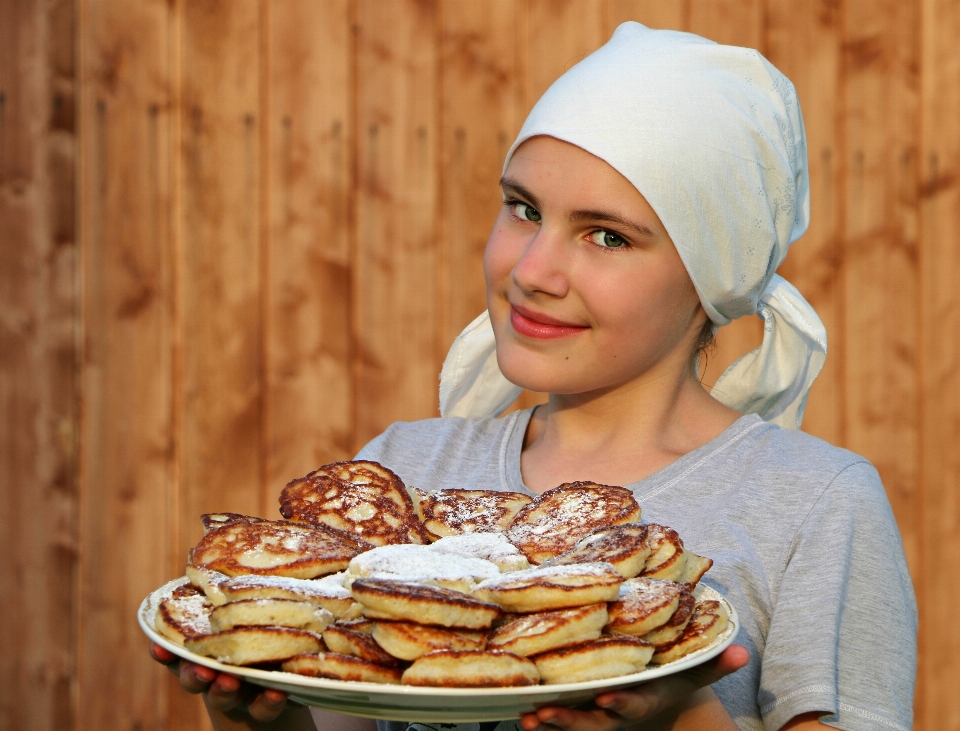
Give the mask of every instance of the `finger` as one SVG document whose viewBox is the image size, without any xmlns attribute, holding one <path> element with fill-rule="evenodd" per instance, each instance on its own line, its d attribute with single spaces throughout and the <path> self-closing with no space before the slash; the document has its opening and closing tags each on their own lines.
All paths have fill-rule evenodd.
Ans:
<svg viewBox="0 0 960 731">
<path fill-rule="evenodd" d="M 218 711 L 228 711 L 237 706 L 241 699 L 241 681 L 234 676 L 220 673 L 210 685 L 207 694 L 207 704 Z"/>
<path fill-rule="evenodd" d="M 535 715 L 540 724 L 539 729 L 553 727 L 566 731 L 613 731 L 623 725 L 623 719 L 604 709 L 598 708 L 583 710 L 554 706 L 547 706 L 537 710 Z"/>
<path fill-rule="evenodd" d="M 150 653 L 154 660 L 163 664 L 167 665 L 176 661 L 180 658 L 169 651 L 155 643 L 151 643 L 150 648 Z"/>
<path fill-rule="evenodd" d="M 179 675 L 181 686 L 190 693 L 200 693 L 205 691 L 217 675 L 216 671 L 194 663 L 183 661 L 180 665 L 180 670 Z"/>
<path fill-rule="evenodd" d="M 267 689 L 256 697 L 253 702 L 249 704 L 249 713 L 255 719 L 262 722 L 270 722 L 277 718 L 283 711 L 286 705 L 287 699 L 286 694 L 272 689 Z"/>
<path fill-rule="evenodd" d="M 749 660 L 749 651 L 740 645 L 731 645 L 715 659 L 689 670 L 635 687 L 628 690 L 598 695 L 594 702 L 599 706 L 629 719 L 636 720 L 651 716 L 680 701 L 702 687 L 710 685 L 746 665 Z"/>
</svg>

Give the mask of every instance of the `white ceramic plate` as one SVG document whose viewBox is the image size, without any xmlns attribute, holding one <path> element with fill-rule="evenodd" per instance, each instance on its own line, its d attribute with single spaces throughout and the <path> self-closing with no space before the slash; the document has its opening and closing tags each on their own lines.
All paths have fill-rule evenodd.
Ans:
<svg viewBox="0 0 960 731">
<path fill-rule="evenodd" d="M 512 719 L 543 705 L 573 706 L 591 701 L 599 692 L 623 688 L 682 671 L 711 659 L 732 643 L 740 626 L 736 611 L 717 591 L 700 584 L 694 594 L 699 598 L 720 600 L 731 616 L 727 627 L 712 644 L 672 663 L 652 667 L 636 674 L 588 682 L 520 687 L 479 689 L 451 689 L 340 681 L 302 676 L 284 672 L 226 665 L 211 658 L 193 654 L 155 631 L 155 616 L 157 605 L 177 587 L 187 582 L 185 576 L 168 583 L 148 596 L 139 607 L 138 618 L 142 629 L 152 641 L 180 657 L 208 667 L 242 677 L 252 683 L 286 692 L 293 699 L 303 704 L 346 714 L 377 719 L 448 723 L 490 721 Z"/>
</svg>

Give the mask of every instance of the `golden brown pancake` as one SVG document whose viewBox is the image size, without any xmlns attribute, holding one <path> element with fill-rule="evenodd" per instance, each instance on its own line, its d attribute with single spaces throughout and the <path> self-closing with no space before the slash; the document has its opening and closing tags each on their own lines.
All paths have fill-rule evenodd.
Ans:
<svg viewBox="0 0 960 731">
<path fill-rule="evenodd" d="M 257 574 L 282 576 L 305 579 L 316 577 L 342 570 L 359 550 L 332 532 L 318 527 L 283 521 L 262 521 L 254 523 L 230 523 L 210 531 L 200 541 L 192 552 L 192 563 L 197 566 L 214 570 L 230 576 Z"/>
<path fill-rule="evenodd" d="M 564 565 L 578 563 L 605 562 L 614 566 L 625 579 L 632 578 L 640 574 L 645 568 L 647 559 L 651 551 L 646 541 L 647 529 L 643 524 L 631 523 L 596 529 L 582 539 L 571 549 L 560 555 L 543 562 L 543 566 Z"/>
<path fill-rule="evenodd" d="M 658 651 L 677 640 L 682 634 L 694 613 L 696 601 L 691 592 L 689 585 L 679 585 L 684 588 L 680 595 L 677 609 L 667 622 L 658 628 L 644 634 L 643 639 L 653 644 Z"/>
<path fill-rule="evenodd" d="M 188 585 L 176 589 L 172 596 L 165 599 L 159 604 L 155 617 L 155 627 L 159 633 L 179 645 L 183 645 L 186 639 L 211 634 L 210 613 L 213 607 L 203 594 L 197 592 Z"/>
<path fill-rule="evenodd" d="M 492 633 L 487 645 L 487 649 L 508 651 L 521 656 L 530 656 L 569 645 L 599 638 L 608 618 L 606 603 L 602 603 L 550 612 L 520 615 L 496 628 Z"/>
<path fill-rule="evenodd" d="M 394 544 L 427 542 L 425 532 L 417 517 L 410 495 L 398 476 L 378 463 L 369 461 L 351 461 L 330 464 L 290 483 L 283 489 L 280 497 L 281 513 L 284 517 L 317 525 L 324 525 L 375 546 Z"/>
<path fill-rule="evenodd" d="M 281 661 L 302 653 L 318 652 L 324 649 L 321 637 L 317 634 L 305 630 L 276 627 L 241 627 L 217 633 L 186 639 L 184 644 L 187 649 L 197 654 L 212 657 L 223 663 L 234 665 L 248 665 Z"/>
<path fill-rule="evenodd" d="M 684 545 L 678 533 L 671 528 L 657 524 L 647 524 L 647 542 L 651 551 L 641 576 L 675 581 L 679 579 L 683 572 L 686 561 L 684 554 Z"/>
<path fill-rule="evenodd" d="M 438 651 L 420 657 L 403 673 L 402 683 L 408 685 L 446 687 L 504 687 L 536 685 L 539 681 L 539 675 L 535 665 L 529 660 L 510 653 L 497 651 Z"/>
<path fill-rule="evenodd" d="M 283 663 L 281 670 L 302 675 L 346 681 L 391 684 L 400 684 L 401 672 L 398 668 L 385 666 L 356 657 L 330 652 L 321 652 L 295 656 Z"/>
<path fill-rule="evenodd" d="M 219 605 L 227 601 L 221 590 L 220 586 L 230 578 L 223 573 L 203 567 L 197 566 L 188 562 L 185 573 L 192 586 L 203 592 L 212 604 Z"/>
<path fill-rule="evenodd" d="M 637 638 L 625 635 L 608 635 L 595 640 L 550 651 L 533 657 L 544 684 L 574 683 L 608 678 L 631 674 L 644 670 L 654 652 L 653 646 Z"/>
<path fill-rule="evenodd" d="M 441 650 L 485 650 L 487 640 L 486 635 L 480 631 L 456 630 L 407 622 L 378 621 L 374 624 L 372 636 L 379 646 L 392 656 L 402 660 L 411 661 L 429 653 Z"/>
<path fill-rule="evenodd" d="M 430 492 L 422 495 L 420 501 L 423 524 L 431 540 L 437 540 L 442 537 L 476 533 L 504 532 L 520 509 L 532 502 L 533 498 L 520 493 L 503 491 L 450 489 Z"/>
<path fill-rule="evenodd" d="M 486 581 L 479 585 L 474 593 L 477 597 L 495 604 L 507 612 L 527 613 L 581 606 L 615 600 L 623 579 L 613 566 L 603 563 L 591 563 L 536 568 L 504 574 L 499 578 Z"/>
<path fill-rule="evenodd" d="M 423 624 L 470 629 L 487 629 L 501 612 L 496 605 L 481 601 L 463 593 L 441 588 L 384 579 L 359 579 L 353 582 L 351 589 L 354 598 L 364 606 L 363 614 L 366 618 L 399 621 L 409 621 Z"/>
<path fill-rule="evenodd" d="M 323 638 L 329 650 L 336 653 L 358 657 L 364 660 L 382 665 L 393 666 L 397 664 L 395 657 L 385 651 L 374 639 L 371 634 L 334 625 L 326 629 L 323 633 Z"/>
<path fill-rule="evenodd" d="M 677 583 L 658 579 L 635 578 L 627 580 L 621 587 L 618 598 L 608 605 L 609 618 L 608 631 L 635 636 L 642 636 L 666 624 L 677 611 L 681 596 L 685 591 L 685 587 Z"/>
<path fill-rule="evenodd" d="M 248 575 L 229 578 L 218 585 L 218 590 L 224 598 L 221 602 L 260 598 L 291 599 L 310 602 L 328 611 L 337 619 L 351 619 L 359 616 L 361 609 L 360 605 L 354 601 L 349 591 L 342 586 L 343 574 L 330 574 L 319 579 L 308 580 L 277 576 Z"/>
<path fill-rule="evenodd" d="M 532 564 L 539 564 L 569 550 L 582 538 L 594 530 L 602 527 L 640 521 L 641 511 L 630 490 L 621 487 L 601 485 L 590 482 L 574 482 L 561 485 L 545 492 L 518 512 L 507 531 L 507 536 L 527 557 Z"/>
<path fill-rule="evenodd" d="M 203 528 L 205 534 L 214 529 L 230 524 L 242 523 L 251 524 L 265 521 L 266 519 L 258 517 L 229 512 L 213 513 L 201 515 L 201 521 Z"/>
<path fill-rule="evenodd" d="M 677 580 L 678 583 L 685 583 L 695 586 L 706 572 L 712 567 L 713 563 L 712 559 L 699 556 L 685 549 L 684 552 L 685 561 L 683 570 Z"/>
<path fill-rule="evenodd" d="M 259 626 L 289 627 L 308 630 L 319 633 L 335 620 L 333 616 L 327 611 L 310 602 L 287 599 L 248 599 L 232 602 L 215 607 L 210 614 L 210 624 L 214 632 L 220 632 L 238 627 Z"/>
<path fill-rule="evenodd" d="M 651 662 L 655 664 L 663 664 L 677 660 L 695 651 L 707 646 L 721 634 L 728 624 L 728 615 L 726 610 L 720 602 L 713 600 L 705 600 L 697 603 L 694 613 L 680 637 L 668 645 L 664 646 L 658 646 Z"/>
</svg>

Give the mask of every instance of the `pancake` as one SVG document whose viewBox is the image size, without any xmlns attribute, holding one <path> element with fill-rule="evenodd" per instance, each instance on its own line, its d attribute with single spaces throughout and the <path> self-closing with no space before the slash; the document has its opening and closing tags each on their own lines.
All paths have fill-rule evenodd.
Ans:
<svg viewBox="0 0 960 731">
<path fill-rule="evenodd" d="M 519 510 L 532 502 L 532 498 L 521 493 L 502 491 L 450 489 L 430 492 L 421 496 L 420 503 L 423 524 L 431 540 L 437 540 L 443 537 L 476 533 L 505 532 Z"/>
<path fill-rule="evenodd" d="M 677 580 L 678 583 L 685 583 L 695 586 L 706 572 L 712 567 L 713 563 L 712 559 L 699 556 L 685 549 L 684 550 L 684 567 L 680 575 Z"/>
<path fill-rule="evenodd" d="M 683 543 L 678 533 L 671 528 L 657 524 L 647 524 L 647 542 L 651 551 L 641 576 L 676 581 L 681 577 L 686 563 Z"/>
<path fill-rule="evenodd" d="M 697 603 L 692 617 L 679 638 L 667 646 L 658 646 L 651 662 L 659 665 L 677 660 L 710 644 L 721 634 L 728 624 L 728 615 L 726 610 L 720 602 L 713 600 L 705 600 Z"/>
<path fill-rule="evenodd" d="M 398 668 L 381 665 L 352 656 L 329 652 L 296 655 L 282 664 L 283 671 L 307 676 L 347 681 L 389 684 L 400 684 L 401 672 Z"/>
<path fill-rule="evenodd" d="M 323 633 L 324 641 L 331 652 L 357 657 L 367 661 L 386 666 L 394 666 L 398 663 L 395 657 L 385 651 L 374 639 L 371 633 L 354 630 L 334 625 L 326 629 Z"/>
<path fill-rule="evenodd" d="M 346 573 L 347 582 L 357 578 L 379 578 L 399 580 L 409 583 L 425 583 L 467 593 L 473 590 L 477 584 L 486 579 L 501 576 L 499 568 L 492 562 L 477 558 L 434 550 L 432 546 L 410 544 L 379 547 L 356 556 L 351 560 Z"/>
<path fill-rule="evenodd" d="M 487 629 L 500 613 L 498 606 L 474 598 L 463 593 L 441 588 L 384 579 L 359 579 L 353 582 L 351 589 L 354 598 L 364 606 L 363 613 L 366 618 L 414 622 L 423 624 L 470 629 Z"/>
<path fill-rule="evenodd" d="M 349 590 L 343 587 L 343 573 L 329 575 L 319 579 L 307 580 L 276 576 L 247 575 L 227 579 L 220 584 L 218 589 L 225 601 L 234 601 L 259 598 L 290 599 L 310 602 L 328 611 L 337 619 L 351 619 L 360 616 L 361 606 L 353 600 Z"/>
<path fill-rule="evenodd" d="M 335 620 L 333 616 L 327 611 L 310 602 L 290 599 L 246 599 L 225 604 L 213 608 L 210 614 L 210 624 L 214 632 L 220 632 L 239 627 L 257 626 L 268 627 L 287 627 L 308 630 L 319 633 Z"/>
<path fill-rule="evenodd" d="M 536 568 L 504 574 L 500 578 L 488 580 L 479 585 L 474 593 L 478 598 L 494 603 L 509 612 L 527 613 L 582 606 L 617 599 L 622 579 L 618 571 L 609 564 L 601 563 L 590 563 Z"/>
<path fill-rule="evenodd" d="M 213 513 L 201 515 L 201 522 L 205 534 L 214 529 L 230 524 L 242 523 L 251 524 L 265 521 L 266 519 L 258 517 L 229 512 Z"/>
<path fill-rule="evenodd" d="M 637 638 L 625 635 L 608 635 L 595 640 L 543 653 L 532 658 L 540 674 L 542 684 L 550 684 L 583 682 L 627 675 L 644 670 L 654 653 L 653 646 Z"/>
<path fill-rule="evenodd" d="M 612 564 L 625 579 L 636 577 L 644 570 L 651 550 L 647 543 L 647 527 L 638 522 L 596 529 L 576 543 L 574 547 L 568 551 L 544 562 L 543 566 L 564 565 L 579 563 L 604 562 Z"/>
<path fill-rule="evenodd" d="M 537 685 L 539 676 L 535 665 L 529 660 L 510 653 L 497 651 L 438 651 L 420 657 L 403 673 L 402 684 L 420 686 L 477 688 L 490 687 L 509 687 Z"/>
<path fill-rule="evenodd" d="M 317 634 L 305 630 L 276 627 L 241 627 L 222 632 L 186 639 L 184 645 L 186 649 L 194 653 L 214 658 L 223 663 L 239 666 L 282 661 L 301 653 L 318 652 L 324 649 L 321 637 Z"/>
<path fill-rule="evenodd" d="M 486 635 L 479 631 L 455 630 L 406 622 L 377 621 L 373 626 L 372 637 L 381 648 L 392 656 L 402 660 L 411 661 L 429 653 L 441 650 L 485 650 L 487 640 Z"/>
<path fill-rule="evenodd" d="M 203 592 L 212 604 L 219 605 L 228 601 L 221 589 L 222 584 L 230 578 L 226 575 L 214 570 L 188 563 L 184 572 L 191 585 Z"/>
<path fill-rule="evenodd" d="M 188 586 L 178 588 L 173 595 L 163 600 L 159 605 L 156 612 L 154 626 L 161 635 L 182 646 L 187 639 L 210 634 L 213 630 L 210 623 L 210 613 L 214 606 L 199 592 L 181 591 L 181 589 L 192 589 Z"/>
<path fill-rule="evenodd" d="M 401 479 L 395 473 L 375 462 L 367 461 L 334 462 L 289 483 L 280 494 L 281 513 L 284 517 L 317 525 L 323 525 L 374 546 L 427 542 L 426 534 L 415 512 L 411 497 Z"/>
<path fill-rule="evenodd" d="M 545 492 L 518 512 L 507 531 L 508 539 L 521 550 L 532 564 L 539 564 L 571 549 L 582 538 L 598 528 L 639 521 L 642 512 L 631 491 L 621 487 L 601 485 L 590 482 L 574 482 L 561 485 Z"/>
<path fill-rule="evenodd" d="M 679 597 L 677 609 L 666 623 L 644 635 L 643 639 L 653 644 L 658 652 L 678 639 L 684 631 L 692 617 L 696 606 L 696 600 L 691 593 L 689 585 L 679 585 L 684 588 Z"/>
<path fill-rule="evenodd" d="M 642 636 L 666 624 L 676 612 L 685 589 L 682 585 L 665 580 L 642 578 L 634 578 L 624 582 L 620 589 L 618 599 L 608 604 L 609 622 L 606 629 L 611 632 L 636 636 Z"/>
<path fill-rule="evenodd" d="M 599 638 L 602 630 L 608 619 L 606 603 L 602 603 L 551 612 L 521 615 L 497 627 L 491 634 L 487 644 L 487 649 L 507 651 L 522 656 L 530 656 L 569 645 Z"/>
<path fill-rule="evenodd" d="M 506 537 L 503 533 L 468 533 L 466 534 L 442 537 L 429 547 L 435 551 L 471 557 L 492 562 L 503 573 L 530 568 L 530 563 L 526 558 Z"/>
<path fill-rule="evenodd" d="M 283 576 L 305 579 L 317 577 L 344 569 L 359 550 L 330 531 L 321 528 L 284 521 L 261 521 L 254 523 L 230 523 L 213 529 L 202 538 L 192 552 L 192 563 L 196 566 L 214 570 L 229 576 L 256 574 Z"/>
</svg>

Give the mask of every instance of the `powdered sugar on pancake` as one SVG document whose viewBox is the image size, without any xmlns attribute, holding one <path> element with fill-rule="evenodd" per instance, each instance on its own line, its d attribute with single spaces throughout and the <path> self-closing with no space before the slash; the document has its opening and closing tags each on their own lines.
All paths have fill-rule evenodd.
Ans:
<svg viewBox="0 0 960 731">
<path fill-rule="evenodd" d="M 551 584 L 566 585 L 572 582 L 577 583 L 604 583 L 613 582 L 620 583 L 622 578 L 615 568 L 610 564 L 603 562 L 575 564 L 545 567 L 540 566 L 522 571 L 513 572 L 496 578 L 485 581 L 478 586 L 478 590 L 497 588 L 512 585 L 535 584 Z"/>
<path fill-rule="evenodd" d="M 431 545 L 430 549 L 441 552 L 482 559 L 493 562 L 503 572 L 523 570 L 529 567 L 529 563 L 520 551 L 501 533 L 469 533 L 461 535 L 444 537 Z"/>
<path fill-rule="evenodd" d="M 344 572 L 329 575 L 317 580 L 310 580 L 276 576 L 260 575 L 245 575 L 232 578 L 223 583 L 225 588 L 232 589 L 259 588 L 277 588 L 310 597 L 334 599 L 347 599 L 351 596 L 349 590 L 343 587 Z"/>
<path fill-rule="evenodd" d="M 352 559 L 347 570 L 348 576 L 354 577 L 395 579 L 412 582 L 437 581 L 464 581 L 473 583 L 500 576 L 500 569 L 492 561 L 437 550 L 432 546 L 405 544 L 379 547 L 361 554 Z"/>
</svg>

